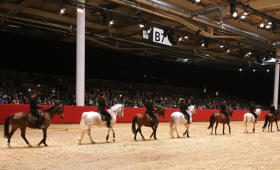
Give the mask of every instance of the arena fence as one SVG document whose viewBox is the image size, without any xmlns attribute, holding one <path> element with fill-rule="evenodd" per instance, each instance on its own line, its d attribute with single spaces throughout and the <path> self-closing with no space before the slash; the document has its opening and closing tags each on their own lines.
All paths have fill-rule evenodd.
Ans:
<svg viewBox="0 0 280 170">
<path fill-rule="evenodd" d="M 64 113 L 65 117 L 66 118 L 62 119 L 58 116 L 54 116 L 53 123 L 79 123 L 81 118 L 82 113 L 88 111 L 97 111 L 97 107 L 87 106 L 81 107 L 83 106 L 64 106 Z M 29 105 L 25 104 L 1 104 L 0 107 L 0 124 L 3 124 L 7 116 L 13 113 L 20 112 L 27 112 L 29 109 Z M 120 117 L 117 118 L 117 122 L 131 122 L 135 114 L 140 113 L 144 113 L 145 109 L 143 108 L 134 108 L 126 107 L 124 111 L 124 117 L 120 118 Z M 209 121 L 209 118 L 211 114 L 220 111 L 218 110 L 196 110 L 196 115 L 193 115 L 193 121 Z M 233 116 L 231 120 L 243 120 L 243 115 L 249 111 L 247 110 L 235 110 L 233 114 Z M 166 114 L 165 119 L 161 117 L 161 121 L 169 121 L 170 119 L 170 115 L 174 112 L 180 110 L 178 109 L 166 109 Z M 258 120 L 264 120 L 265 115 L 269 112 L 267 111 L 262 111 L 261 115 Z M 47 105 L 43 105 L 44 108 L 48 108 L 52 106 Z"/>
</svg>

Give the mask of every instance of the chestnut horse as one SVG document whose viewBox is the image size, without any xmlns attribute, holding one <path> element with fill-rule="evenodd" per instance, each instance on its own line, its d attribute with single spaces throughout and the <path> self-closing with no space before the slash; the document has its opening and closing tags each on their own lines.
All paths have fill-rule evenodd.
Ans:
<svg viewBox="0 0 280 170">
<path fill-rule="evenodd" d="M 23 112 L 19 112 L 9 115 L 6 119 L 4 127 L 4 137 L 8 138 L 8 142 L 7 144 L 10 148 L 10 142 L 11 138 L 16 130 L 20 127 L 21 132 L 21 136 L 24 140 L 28 146 L 32 146 L 26 138 L 25 135 L 26 129 L 27 127 L 32 128 L 38 128 L 36 121 L 29 111 L 28 113 Z M 43 121 L 44 128 L 42 129 L 43 133 L 43 138 L 38 144 L 39 147 L 42 143 L 46 146 L 48 146 L 46 143 L 47 133 L 47 129 L 50 125 L 52 120 L 56 113 L 57 114 L 62 118 L 64 118 L 64 108 L 62 104 L 60 104 L 44 110 L 40 112 L 44 118 L 44 123 Z M 9 131 L 9 123 L 11 119 L 12 128 L 10 132 Z"/>
<path fill-rule="evenodd" d="M 277 131 L 279 131 L 278 124 L 278 119 L 280 110 L 276 110 L 275 112 L 276 116 L 275 118 L 275 115 L 270 113 L 265 116 L 265 122 L 263 128 L 263 133 L 268 123 L 268 132 L 269 130 L 269 126 L 272 133 L 272 126 L 273 122 L 275 122 L 277 127 Z"/>
<path fill-rule="evenodd" d="M 227 124 L 229 128 L 229 134 L 231 134 L 230 119 L 231 118 L 233 114 L 233 110 L 231 109 L 229 109 L 227 113 L 228 113 L 229 117 L 229 120 L 227 120 L 225 115 L 221 113 L 213 113 L 210 117 L 210 124 L 208 128 L 208 129 L 212 128 L 211 135 L 213 134 L 213 126 L 216 121 L 215 132 L 215 134 L 217 134 L 216 130 L 217 132 L 218 123 L 222 123 L 223 125 L 223 134 L 225 134 L 224 130 L 224 128 L 225 130 L 224 125 Z"/>
<path fill-rule="evenodd" d="M 150 117 L 149 115 L 145 114 L 139 113 L 135 115 L 132 121 L 132 131 L 134 135 L 134 139 L 136 142 L 136 137 L 138 132 L 140 132 L 141 135 L 143 140 L 145 140 L 145 139 L 142 133 L 141 128 L 143 126 L 151 127 L 153 130 L 152 134 L 150 136 L 151 139 L 154 134 L 154 139 L 158 139 L 156 137 L 156 132 L 159 122 L 160 116 L 163 116 L 165 119 L 165 111 L 164 107 L 162 107 L 156 110 L 155 109 L 156 126 L 153 126 L 153 122 Z M 135 125 L 136 123 L 138 127 L 136 130 L 136 125 Z"/>
</svg>

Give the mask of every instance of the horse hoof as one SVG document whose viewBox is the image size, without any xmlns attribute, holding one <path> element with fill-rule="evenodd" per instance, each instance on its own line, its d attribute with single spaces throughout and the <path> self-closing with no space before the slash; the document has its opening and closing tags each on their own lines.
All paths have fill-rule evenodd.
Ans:
<svg viewBox="0 0 280 170">
<path fill-rule="evenodd" d="M 32 147 L 32 145 L 30 144 L 27 146 Z"/>
<path fill-rule="evenodd" d="M 10 143 L 9 143 L 6 145 L 10 148 L 11 148 Z"/>
<path fill-rule="evenodd" d="M 157 138 L 153 138 L 156 140 L 157 140 Z"/>
<path fill-rule="evenodd" d="M 143 138 L 144 141 L 147 139 Z"/>
<path fill-rule="evenodd" d="M 109 141 L 106 141 L 106 143 L 109 143 Z"/>
<path fill-rule="evenodd" d="M 177 136 L 177 138 L 180 138 L 180 136 Z"/>
<path fill-rule="evenodd" d="M 79 141 L 78 145 L 82 145 L 81 141 L 80 143 Z"/>
<path fill-rule="evenodd" d="M 92 144 L 95 144 L 97 142 L 91 141 Z"/>
</svg>

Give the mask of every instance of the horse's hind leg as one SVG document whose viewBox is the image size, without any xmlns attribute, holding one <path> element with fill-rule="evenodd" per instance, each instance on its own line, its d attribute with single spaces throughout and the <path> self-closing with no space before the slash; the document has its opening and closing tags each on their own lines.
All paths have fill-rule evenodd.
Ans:
<svg viewBox="0 0 280 170">
<path fill-rule="evenodd" d="M 157 140 L 156 134 L 157 130 L 157 126 L 156 125 L 154 132 L 154 139 Z"/>
<path fill-rule="evenodd" d="M 231 130 L 230 123 L 227 123 L 229 130 L 229 134 L 231 134 Z"/>
<path fill-rule="evenodd" d="M 175 130 L 178 138 L 180 138 L 180 137 L 177 130 L 177 125 L 175 125 Z"/>
<path fill-rule="evenodd" d="M 224 125 L 226 124 L 224 122 L 223 124 L 223 135 L 225 135 L 224 129 L 225 129 Z"/>
<path fill-rule="evenodd" d="M 46 146 L 48 146 L 46 143 L 47 133 L 47 129 L 42 129 L 43 133 L 43 138 L 38 144 L 39 147 L 42 143 Z"/>
<path fill-rule="evenodd" d="M 216 121 L 215 131 L 215 135 L 217 135 L 217 131 L 218 123 Z"/>
<path fill-rule="evenodd" d="M 17 130 L 17 127 L 12 127 L 12 128 L 9 134 L 8 139 L 7 145 L 10 147 L 10 142 L 11 138 L 16 130 Z"/>
<path fill-rule="evenodd" d="M 32 146 L 26 138 L 25 136 L 26 128 L 27 127 L 22 127 L 20 128 L 21 132 L 21 136 L 29 147 L 33 147 Z"/>
<path fill-rule="evenodd" d="M 115 143 L 115 132 L 113 128 L 111 128 L 111 129 L 113 133 L 113 140 Z"/>
<path fill-rule="evenodd" d="M 85 133 L 87 129 L 85 127 L 83 130 L 82 128 L 81 135 L 79 141 L 79 145 L 83 144 L 82 143 L 83 138 Z"/>
<path fill-rule="evenodd" d="M 109 140 L 109 136 L 111 129 L 111 128 L 108 128 L 106 139 L 106 142 L 109 143 L 108 138 Z"/>
<path fill-rule="evenodd" d="M 276 120 L 275 122 L 277 127 L 277 131 L 279 131 L 278 125 L 278 121 Z"/>
<path fill-rule="evenodd" d="M 88 127 L 87 132 L 92 144 L 94 144 L 95 143 L 92 138 L 91 133 L 91 128 L 89 128 Z"/>
<path fill-rule="evenodd" d="M 134 138 L 135 142 L 137 139 L 137 134 L 141 127 L 138 126 L 138 128 L 136 130 Z"/>
<path fill-rule="evenodd" d="M 255 133 L 255 122 L 253 122 L 253 133 Z"/>
<path fill-rule="evenodd" d="M 139 129 L 140 135 L 141 135 L 143 140 L 145 140 L 145 139 L 142 133 L 141 128 Z"/>
</svg>

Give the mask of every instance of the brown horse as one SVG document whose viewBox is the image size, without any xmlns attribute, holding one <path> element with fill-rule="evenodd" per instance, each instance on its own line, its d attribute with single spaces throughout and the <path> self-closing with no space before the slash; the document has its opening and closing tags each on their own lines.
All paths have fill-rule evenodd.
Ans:
<svg viewBox="0 0 280 170">
<path fill-rule="evenodd" d="M 11 138 L 16 130 L 20 127 L 21 133 L 21 137 L 23 138 L 27 145 L 31 146 L 31 145 L 25 136 L 26 129 L 27 127 L 32 128 L 38 128 L 37 125 L 36 121 L 33 116 L 29 113 L 22 112 L 18 112 L 8 116 L 6 119 L 4 127 L 4 137 L 8 138 L 8 142 L 7 144 L 10 148 L 10 142 Z M 38 145 L 39 147 L 42 143 L 46 146 L 48 146 L 46 143 L 47 133 L 47 129 L 50 125 L 52 120 L 56 113 L 57 114 L 62 118 L 64 118 L 64 109 L 63 105 L 59 104 L 47 109 L 40 112 L 44 118 L 44 123 L 43 121 L 44 128 L 42 129 L 43 133 L 43 138 Z M 10 132 L 9 131 L 9 123 L 11 119 L 12 128 Z"/>
<path fill-rule="evenodd" d="M 270 113 L 265 116 L 265 122 L 263 128 L 263 133 L 268 123 L 268 132 L 269 130 L 269 126 L 272 133 L 272 126 L 273 122 L 275 122 L 277 127 L 277 131 L 279 131 L 278 124 L 278 118 L 280 110 L 276 110 L 275 113 L 276 113 L 276 117 L 275 115 Z"/>
<path fill-rule="evenodd" d="M 158 139 L 156 137 L 156 132 L 159 122 L 160 115 L 161 116 L 165 117 L 165 110 L 163 106 L 155 111 L 156 125 L 157 126 L 153 126 L 153 122 L 150 117 L 149 115 L 145 114 L 139 113 L 135 115 L 132 121 L 132 130 L 134 135 L 134 139 L 136 142 L 136 137 L 138 132 L 140 132 L 141 135 L 143 140 L 145 140 L 145 139 L 141 131 L 141 127 L 144 126 L 151 127 L 153 130 L 152 134 L 150 136 L 151 139 L 154 134 L 154 139 Z M 138 127 L 136 130 L 136 125 L 135 125 L 136 123 Z"/>
<path fill-rule="evenodd" d="M 215 132 L 215 134 L 217 134 L 216 130 L 217 132 L 218 123 L 223 123 L 223 134 L 225 134 L 224 130 L 224 128 L 225 130 L 224 125 L 227 124 L 229 128 L 229 134 L 231 134 L 230 120 L 227 120 L 225 115 L 221 113 L 213 113 L 210 117 L 210 124 L 208 128 L 208 129 L 212 128 L 211 135 L 213 134 L 213 126 L 216 121 Z M 228 112 L 229 117 L 231 118 L 233 114 L 233 110 L 231 109 L 229 109 Z"/>
</svg>

